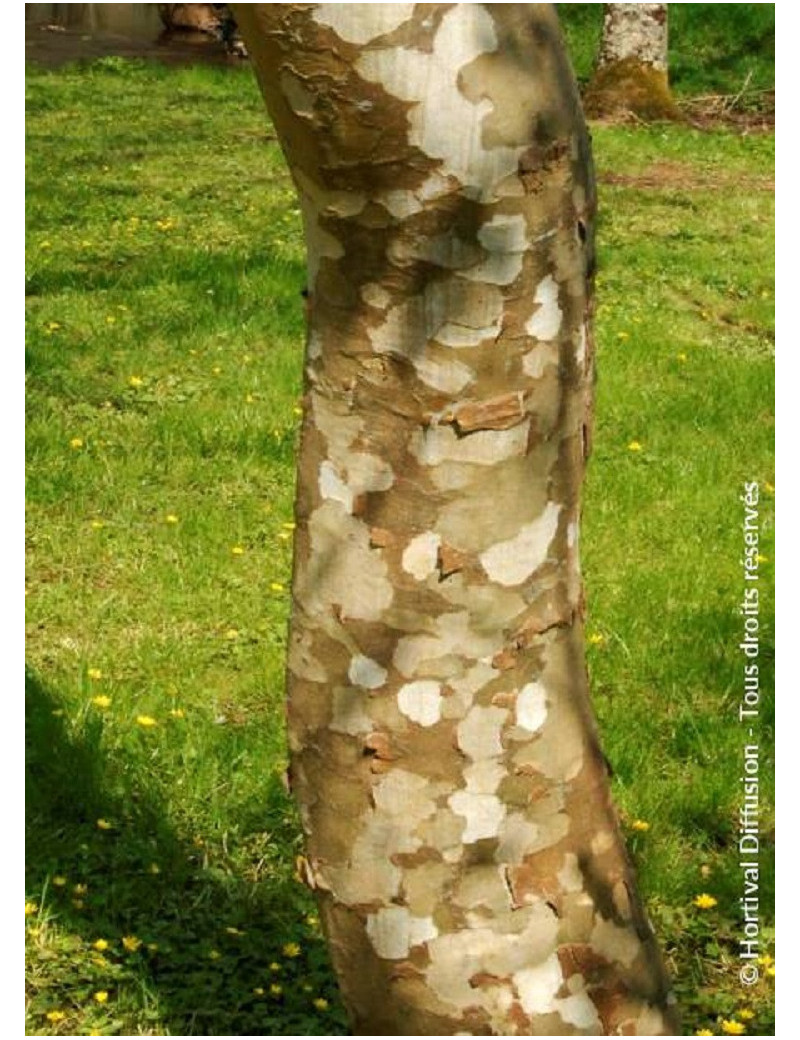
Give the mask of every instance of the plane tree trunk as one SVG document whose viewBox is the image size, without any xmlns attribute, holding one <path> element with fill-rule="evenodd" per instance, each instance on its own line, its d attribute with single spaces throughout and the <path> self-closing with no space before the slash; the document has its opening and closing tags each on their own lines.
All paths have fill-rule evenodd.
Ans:
<svg viewBox="0 0 800 1040">
<path fill-rule="evenodd" d="M 676 1035 L 663 965 L 638 897 L 612 805 L 587 691 L 578 546 L 581 485 L 589 441 L 593 376 L 591 317 L 592 243 L 595 198 L 588 141 L 553 6 L 462 4 L 259 4 L 233 5 L 301 200 L 308 248 L 310 308 L 302 439 L 299 457 L 289 675 L 290 774 L 307 838 L 307 880 L 316 893 L 340 986 L 357 1035 Z"/>
</svg>

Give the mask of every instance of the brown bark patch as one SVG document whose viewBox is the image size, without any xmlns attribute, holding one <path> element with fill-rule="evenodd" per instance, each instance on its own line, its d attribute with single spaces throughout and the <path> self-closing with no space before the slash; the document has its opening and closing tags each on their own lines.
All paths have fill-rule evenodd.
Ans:
<svg viewBox="0 0 800 1040">
<path fill-rule="evenodd" d="M 632 58 L 598 67 L 592 80 L 584 95 L 584 108 L 587 115 L 593 118 L 608 118 L 630 113 L 645 121 L 681 121 L 683 117 L 670 92 L 666 73 Z"/>
</svg>

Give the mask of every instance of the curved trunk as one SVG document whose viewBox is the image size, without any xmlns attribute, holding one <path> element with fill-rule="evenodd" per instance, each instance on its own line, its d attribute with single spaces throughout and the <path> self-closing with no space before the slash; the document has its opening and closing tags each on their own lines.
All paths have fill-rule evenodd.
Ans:
<svg viewBox="0 0 800 1040">
<path fill-rule="evenodd" d="M 234 6 L 302 202 L 309 254 L 310 323 L 296 512 L 297 528 L 289 674 L 291 776 L 307 835 L 308 881 L 316 891 L 342 990 L 357 1034 L 675 1035 L 663 968 L 638 899 L 612 805 L 587 693 L 578 548 L 579 501 L 590 419 L 593 355 L 590 314 L 594 194 L 587 137 L 553 5 L 261 4 Z"/>
</svg>

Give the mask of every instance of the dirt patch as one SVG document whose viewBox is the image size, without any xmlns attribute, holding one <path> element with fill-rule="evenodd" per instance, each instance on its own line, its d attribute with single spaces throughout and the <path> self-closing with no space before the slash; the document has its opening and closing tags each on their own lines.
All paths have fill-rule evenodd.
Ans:
<svg viewBox="0 0 800 1040">
<path fill-rule="evenodd" d="M 774 191 L 775 183 L 773 178 L 765 177 L 742 177 L 738 173 L 727 176 L 721 171 L 706 171 L 687 164 L 667 161 L 655 162 L 638 173 L 631 174 L 610 172 L 598 172 L 598 183 L 647 190 L 716 190 L 726 185 L 735 183 L 737 187 L 753 191 Z"/>
<path fill-rule="evenodd" d="M 155 32 L 151 39 L 119 35 L 114 33 L 94 30 L 90 32 L 53 25 L 32 24 L 28 23 L 25 34 L 25 56 L 27 61 L 51 68 L 57 68 L 76 61 L 87 62 L 110 56 L 132 59 L 156 60 L 170 64 L 240 64 L 240 59 L 230 56 L 223 44 L 204 33 L 177 33 Z"/>
</svg>

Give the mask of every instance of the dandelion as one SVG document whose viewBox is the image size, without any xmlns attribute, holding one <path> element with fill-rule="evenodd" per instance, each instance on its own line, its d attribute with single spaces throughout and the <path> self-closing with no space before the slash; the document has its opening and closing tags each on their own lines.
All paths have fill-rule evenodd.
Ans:
<svg viewBox="0 0 800 1040">
<path fill-rule="evenodd" d="M 281 583 L 277 582 L 273 582 L 269 585 L 271 590 L 277 592 L 281 592 L 285 591 L 285 586 Z"/>
<path fill-rule="evenodd" d="M 706 893 L 701 893 L 694 898 L 693 903 L 694 906 L 700 909 L 711 909 L 717 905 L 717 899 L 714 897 Z"/>
<path fill-rule="evenodd" d="M 36 914 L 39 908 L 37 903 L 32 901 L 25 901 L 25 916 L 28 917 Z"/>
<path fill-rule="evenodd" d="M 97 668 L 92 667 L 87 670 L 87 678 L 94 680 L 98 680 L 103 678 L 103 674 L 101 670 Z"/>
<path fill-rule="evenodd" d="M 109 944 L 107 940 L 100 938 L 95 941 L 92 945 L 95 950 L 99 952 L 104 952 L 109 949 Z"/>
<path fill-rule="evenodd" d="M 752 1021 L 755 1017 L 755 1013 L 752 1009 L 748 1008 L 742 1008 L 738 1013 L 738 1018 L 745 1022 Z"/>
<path fill-rule="evenodd" d="M 76 883 L 73 888 L 73 894 L 78 897 L 85 896 L 88 892 L 88 886 L 84 883 Z"/>
<path fill-rule="evenodd" d="M 317 915 L 313 914 L 308 914 L 305 919 L 306 923 L 312 928 L 315 929 L 319 927 L 319 919 Z"/>
<path fill-rule="evenodd" d="M 640 819 L 635 819 L 631 824 L 631 828 L 636 831 L 640 832 L 644 832 L 649 831 L 650 827 L 650 823 L 644 820 Z"/>
<path fill-rule="evenodd" d="M 133 388 L 138 388 L 142 386 L 145 380 L 140 376 L 136 375 L 131 375 L 128 381 L 129 385 Z"/>
<path fill-rule="evenodd" d="M 702 1036 L 712 1036 L 714 1035 L 713 1031 L 706 1029 L 701 1029 L 697 1031 L 695 1035 L 699 1037 Z"/>
<path fill-rule="evenodd" d="M 218 365 L 214 365 L 212 369 L 212 373 L 216 375 L 218 375 L 222 373 L 222 367 Z"/>
<path fill-rule="evenodd" d="M 642 451 L 642 444 L 636 440 L 632 440 L 627 446 L 629 451 L 634 452 L 638 452 Z"/>
<path fill-rule="evenodd" d="M 277 962 L 274 961 L 269 964 L 269 970 L 273 972 L 279 972 L 282 970 L 282 966 Z"/>
<path fill-rule="evenodd" d="M 759 553 L 756 558 L 758 563 L 761 564 L 769 562 L 769 557 L 763 554 Z"/>
<path fill-rule="evenodd" d="M 153 862 L 148 865 L 148 873 L 154 876 L 161 874 L 161 869 L 158 863 Z"/>
<path fill-rule="evenodd" d="M 230 628 L 224 634 L 226 639 L 230 640 L 234 640 L 238 638 L 239 634 L 238 630 L 234 628 Z"/>
<path fill-rule="evenodd" d="M 108 315 L 105 320 L 107 324 L 111 325 L 115 324 L 117 319 L 116 316 L 112 315 Z"/>
<path fill-rule="evenodd" d="M 121 941 L 122 945 L 126 952 L 131 953 L 137 952 L 141 946 L 141 940 L 133 935 L 128 936 L 124 936 Z"/>
<path fill-rule="evenodd" d="M 103 990 L 94 992 L 94 999 L 97 1003 L 101 1004 L 105 1004 L 108 1000 L 109 995 L 107 991 Z"/>
<path fill-rule="evenodd" d="M 757 958 L 757 964 L 766 967 L 771 967 L 774 963 L 774 959 L 769 954 L 765 954 Z"/>
<path fill-rule="evenodd" d="M 65 1017 L 65 1013 L 59 1010 L 54 1010 L 47 1013 L 45 1017 L 46 1017 L 48 1021 L 55 1024 L 61 1022 Z"/>
<path fill-rule="evenodd" d="M 329 1006 L 329 1002 L 325 998 L 319 997 L 313 1000 L 313 1005 L 315 1009 L 319 1011 L 323 1011 L 327 1010 Z"/>
<path fill-rule="evenodd" d="M 239 556 L 243 555 L 245 551 L 243 547 L 239 545 L 236 545 L 231 548 L 232 555 Z"/>
<path fill-rule="evenodd" d="M 283 992 L 283 989 L 281 985 L 277 983 L 270 984 L 270 994 L 275 997 L 281 996 Z"/>
<path fill-rule="evenodd" d="M 60 323 L 55 321 L 50 321 L 46 323 L 45 328 L 47 333 L 50 334 L 58 330 L 62 327 Z"/>
<path fill-rule="evenodd" d="M 767 494 L 771 496 L 774 495 L 775 487 L 769 482 L 765 481 L 762 486 L 762 488 L 765 492 Z"/>
<path fill-rule="evenodd" d="M 699 869 L 700 875 L 705 879 L 711 876 L 712 870 L 711 866 L 707 864 L 702 864 Z"/>
<path fill-rule="evenodd" d="M 727 1035 L 743 1035 L 745 1031 L 745 1025 L 739 1021 L 723 1019 L 720 1024 L 720 1027 L 723 1033 Z"/>
<path fill-rule="evenodd" d="M 105 525 L 104 521 L 97 519 L 92 520 L 90 525 L 92 529 L 97 530 L 102 529 Z"/>
<path fill-rule="evenodd" d="M 765 969 L 765 974 L 771 978 L 775 978 L 775 968 L 774 963 Z"/>
<path fill-rule="evenodd" d="M 282 531 L 278 533 L 278 538 L 285 541 L 291 539 L 291 533 L 287 531 Z"/>
<path fill-rule="evenodd" d="M 165 523 L 170 525 L 174 525 L 178 524 L 179 520 L 177 515 L 171 513 L 166 515 L 164 519 Z"/>
<path fill-rule="evenodd" d="M 152 954 L 158 953 L 159 948 L 157 943 L 153 942 L 147 944 L 146 949 Z"/>
<path fill-rule="evenodd" d="M 293 520 L 288 522 L 284 522 L 281 526 L 285 529 L 291 531 L 295 530 L 296 524 Z"/>
<path fill-rule="evenodd" d="M 254 996 L 260 997 L 265 995 L 265 991 L 263 987 L 255 987 L 252 991 Z"/>
<path fill-rule="evenodd" d="M 40 248 L 43 249 L 48 249 L 52 248 L 52 245 L 50 241 L 45 240 L 40 244 Z"/>
<path fill-rule="evenodd" d="M 301 952 L 301 948 L 299 944 L 295 942 L 289 942 L 283 946 L 282 951 L 284 955 L 289 958 L 295 958 L 299 956 Z"/>
<path fill-rule="evenodd" d="M 249 404 L 255 403 L 254 402 L 255 398 L 254 398 L 253 394 L 249 393 L 245 395 L 245 402 Z"/>
<path fill-rule="evenodd" d="M 624 341 L 625 340 L 629 339 L 629 333 L 624 331 L 620 331 L 617 335 L 617 338 Z"/>
<path fill-rule="evenodd" d="M 686 363 L 688 359 L 686 353 L 681 352 L 676 355 L 676 359 L 681 363 Z M 712 1035 L 714 1034 L 709 1034 Z"/>
<path fill-rule="evenodd" d="M 222 955 L 217 949 L 211 949 L 208 954 L 209 959 L 214 961 L 220 959 Z"/>
<path fill-rule="evenodd" d="M 177 719 L 181 719 L 185 718 L 185 711 L 181 708 L 171 708 L 169 712 L 170 717 Z"/>
<path fill-rule="evenodd" d="M 605 641 L 605 637 L 600 633 L 595 632 L 589 635 L 588 639 L 589 645 L 602 645 Z"/>
<path fill-rule="evenodd" d="M 157 720 L 150 716 L 146 715 L 140 715 L 136 717 L 136 724 L 143 728 L 151 728 L 157 726 Z"/>
<path fill-rule="evenodd" d="M 83 447 L 84 443 L 83 439 L 79 437 L 75 437 L 70 440 L 69 445 L 74 451 Z"/>
<path fill-rule="evenodd" d="M 101 830 L 108 830 L 112 829 L 112 824 L 107 820 L 103 818 L 98 818 L 96 822 L 97 828 Z"/>
</svg>

